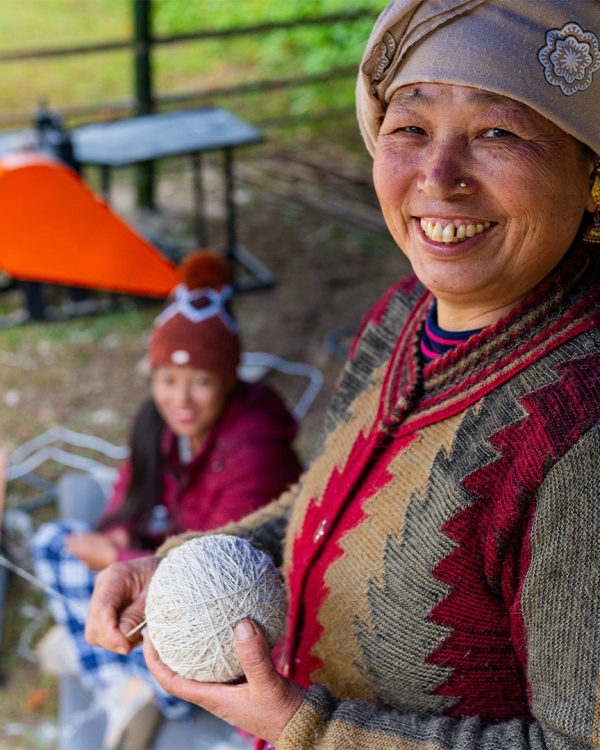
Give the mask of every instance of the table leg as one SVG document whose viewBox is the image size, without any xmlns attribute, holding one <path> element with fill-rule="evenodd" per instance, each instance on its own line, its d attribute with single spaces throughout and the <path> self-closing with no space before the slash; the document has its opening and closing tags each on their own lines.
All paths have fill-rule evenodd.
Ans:
<svg viewBox="0 0 600 750">
<path fill-rule="evenodd" d="M 202 157 L 201 153 L 195 153 L 191 155 L 193 175 L 194 193 L 194 208 L 196 235 L 197 243 L 200 248 L 208 247 L 208 236 L 206 220 L 204 209 L 204 189 L 202 175 Z"/>
<path fill-rule="evenodd" d="M 110 203 L 110 167 L 103 165 L 100 167 L 101 175 L 101 191 L 103 198 L 107 205 L 111 204 Z"/>
<path fill-rule="evenodd" d="M 232 267 L 234 276 L 234 288 L 238 291 L 246 291 L 268 287 L 272 285 L 274 281 L 273 274 L 256 257 L 237 242 L 237 231 L 234 195 L 233 156 L 233 148 L 224 148 L 225 193 L 227 225 L 227 239 L 226 256 Z M 239 267 L 243 268 L 247 273 L 245 277 L 240 277 Z"/>
<path fill-rule="evenodd" d="M 225 194 L 226 210 L 227 248 L 227 258 L 233 263 L 236 257 L 237 236 L 236 229 L 236 218 L 234 198 L 233 154 L 233 148 L 224 148 L 224 155 Z"/>
</svg>

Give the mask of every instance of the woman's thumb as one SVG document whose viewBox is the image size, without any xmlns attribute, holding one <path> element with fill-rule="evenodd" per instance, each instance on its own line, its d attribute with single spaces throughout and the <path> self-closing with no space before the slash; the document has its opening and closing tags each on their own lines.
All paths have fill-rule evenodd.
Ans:
<svg viewBox="0 0 600 750">
<path fill-rule="evenodd" d="M 270 655 L 270 651 L 264 635 L 259 626 L 251 620 L 247 619 L 237 623 L 234 628 L 234 633 L 236 640 L 236 648 L 239 660 L 245 675 L 249 682 L 268 679 L 276 672 Z"/>
</svg>

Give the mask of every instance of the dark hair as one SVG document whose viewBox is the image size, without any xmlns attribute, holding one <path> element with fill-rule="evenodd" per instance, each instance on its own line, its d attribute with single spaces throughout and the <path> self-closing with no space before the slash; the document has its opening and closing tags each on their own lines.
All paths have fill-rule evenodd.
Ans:
<svg viewBox="0 0 600 750">
<path fill-rule="evenodd" d="M 134 419 L 130 437 L 131 478 L 123 504 L 112 514 L 102 519 L 97 529 L 101 531 L 113 525 L 134 521 L 140 528 L 144 528 L 151 517 L 153 508 L 161 501 L 161 488 L 159 468 L 160 464 L 160 443 L 165 423 L 158 411 L 152 398 L 148 398 L 141 406 Z"/>
</svg>

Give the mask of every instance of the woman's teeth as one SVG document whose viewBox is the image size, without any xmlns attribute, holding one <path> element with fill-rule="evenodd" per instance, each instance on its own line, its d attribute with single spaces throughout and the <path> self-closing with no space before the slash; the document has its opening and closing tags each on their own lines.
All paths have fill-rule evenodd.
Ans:
<svg viewBox="0 0 600 750">
<path fill-rule="evenodd" d="M 481 233 L 492 225 L 489 221 L 477 223 L 460 224 L 457 228 L 453 222 L 448 223 L 444 228 L 440 222 L 432 222 L 422 218 L 421 221 L 421 226 L 426 236 L 431 240 L 442 243 L 456 243 L 475 236 Z"/>
</svg>

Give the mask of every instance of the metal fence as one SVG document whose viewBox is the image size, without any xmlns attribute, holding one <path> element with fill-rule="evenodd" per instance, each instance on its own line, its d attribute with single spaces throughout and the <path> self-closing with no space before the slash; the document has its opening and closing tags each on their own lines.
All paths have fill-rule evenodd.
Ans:
<svg viewBox="0 0 600 750">
<path fill-rule="evenodd" d="M 151 27 L 151 0 L 133 0 L 135 31 L 133 38 L 94 44 L 16 51 L 0 54 L 0 67 L 21 62 L 131 50 L 135 66 L 135 89 L 129 98 L 61 107 L 60 112 L 65 119 L 74 118 L 90 122 L 99 119 L 102 114 L 109 111 L 115 116 L 126 116 L 151 112 L 174 107 L 201 106 L 219 98 L 240 97 L 249 94 L 275 91 L 322 84 L 356 75 L 356 65 L 335 67 L 325 73 L 261 79 L 237 85 L 197 89 L 178 93 L 156 95 L 153 89 L 153 54 L 157 48 L 197 41 L 221 39 L 233 39 L 246 36 L 263 36 L 279 31 L 356 22 L 374 16 L 373 9 L 358 8 L 341 13 L 294 19 L 221 29 L 204 29 L 190 33 L 167 36 L 154 36 Z M 31 111 L 0 112 L 0 127 L 12 127 L 31 123 Z"/>
</svg>

